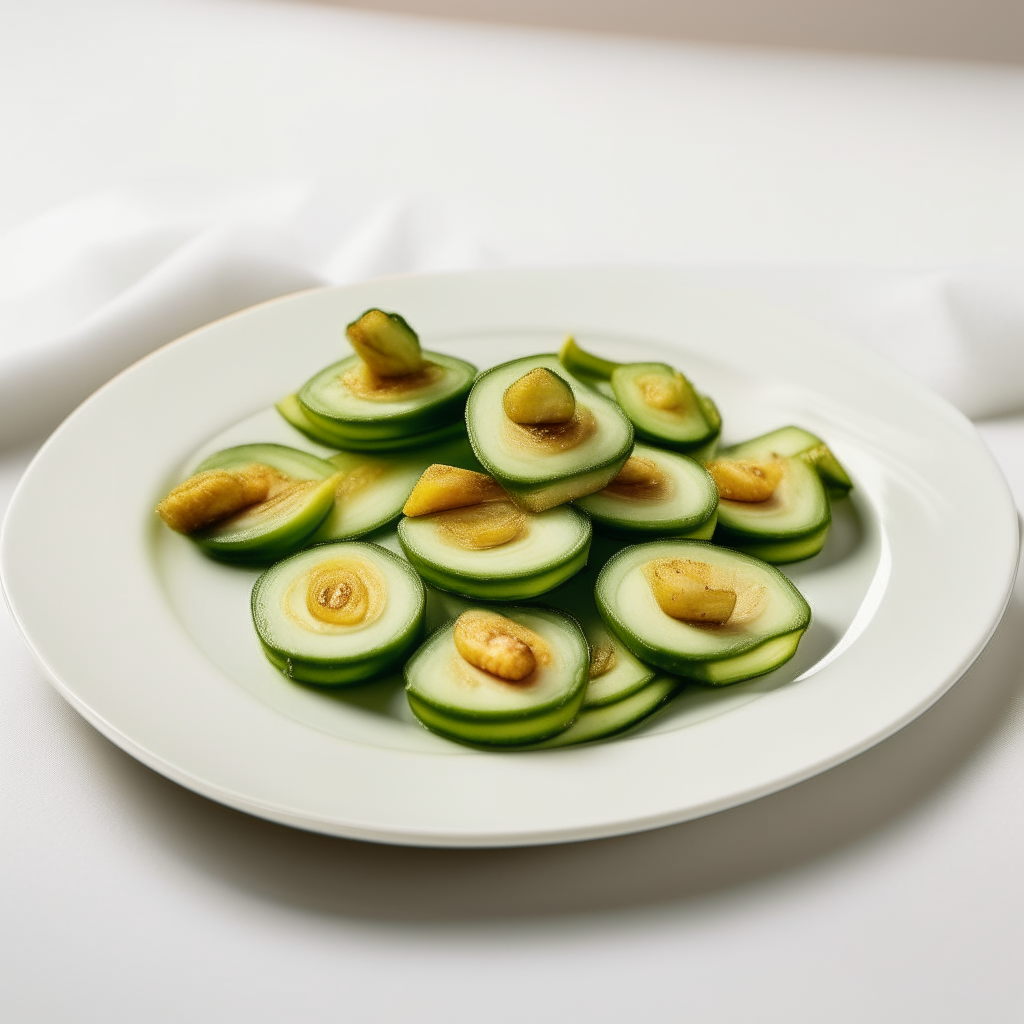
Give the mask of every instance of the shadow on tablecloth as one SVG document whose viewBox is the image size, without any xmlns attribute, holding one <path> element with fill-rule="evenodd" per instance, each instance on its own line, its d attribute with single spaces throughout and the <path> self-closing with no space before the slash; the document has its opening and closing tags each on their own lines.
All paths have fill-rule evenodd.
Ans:
<svg viewBox="0 0 1024 1024">
<path fill-rule="evenodd" d="M 1019 584 L 1002 624 L 976 665 L 939 703 L 897 735 L 835 769 L 769 797 L 689 823 L 626 837 L 555 846 L 501 850 L 444 850 L 391 847 L 314 835 L 268 823 L 220 806 L 176 786 L 123 755 L 123 769 L 111 773 L 111 782 L 138 821 L 153 831 L 155 839 L 208 876 L 264 899 L 333 917 L 398 922 L 436 922 L 521 920 L 681 903 L 803 869 L 831 855 L 870 842 L 924 810 L 993 737 L 1024 683 L 1024 584 Z"/>
</svg>

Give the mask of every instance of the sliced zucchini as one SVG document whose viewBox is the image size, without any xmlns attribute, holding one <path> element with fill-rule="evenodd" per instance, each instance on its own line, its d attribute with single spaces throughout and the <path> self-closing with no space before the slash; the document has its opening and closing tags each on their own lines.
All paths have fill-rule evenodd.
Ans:
<svg viewBox="0 0 1024 1024">
<path fill-rule="evenodd" d="M 582 631 L 570 617 L 552 609 L 532 607 L 504 607 L 499 611 L 476 606 L 436 631 L 405 665 L 406 695 L 413 712 L 428 728 L 455 740 L 478 745 L 515 746 L 538 742 L 567 728 L 579 711 L 587 683 L 588 651 Z"/>
<path fill-rule="evenodd" d="M 221 560 L 256 564 L 267 563 L 286 556 L 306 544 L 333 507 L 337 470 L 333 465 L 307 453 L 278 444 L 250 444 L 227 449 L 212 455 L 197 467 L 195 474 L 179 485 L 156 508 L 167 525 L 190 536 L 205 552 Z"/>
<path fill-rule="evenodd" d="M 423 434 L 434 434 L 459 422 L 477 369 L 463 360 L 437 353 L 421 351 L 418 336 L 400 315 L 371 308 L 345 329 L 356 354 L 325 368 L 304 384 L 293 402 L 290 397 L 283 402 L 282 414 L 302 430 L 328 437 L 340 447 L 368 450 L 410 443 L 423 444 Z"/>
<path fill-rule="evenodd" d="M 772 458 L 762 461 L 734 458 L 736 449 L 730 449 L 707 466 L 720 492 L 715 541 L 778 564 L 805 559 L 819 552 L 824 543 L 831 520 L 831 506 L 821 479 L 813 467 L 801 458 Z"/>
<path fill-rule="evenodd" d="M 839 497 L 849 492 L 853 485 L 849 476 L 823 440 L 819 437 L 801 428 L 794 426 L 786 426 L 730 448 L 727 453 L 729 457 L 739 459 L 763 460 L 773 457 L 800 457 L 815 469 L 830 492 Z"/>
<path fill-rule="evenodd" d="M 254 626 L 268 659 L 289 678 L 318 685 L 341 685 L 357 683 L 387 671 L 402 662 L 421 637 L 425 603 L 425 586 L 408 563 L 380 546 L 363 542 L 342 542 L 314 547 L 276 564 L 260 576 L 252 590 L 251 609 Z"/>
<path fill-rule="evenodd" d="M 712 479 L 702 465 L 687 457 L 673 452 L 637 444 L 631 456 L 617 477 L 602 491 L 577 500 L 575 504 L 589 514 L 597 530 L 610 536 L 634 540 L 653 539 L 659 537 L 692 537 L 696 539 L 710 539 L 715 529 L 718 492 Z"/>
<path fill-rule="evenodd" d="M 572 615 L 582 628 L 590 650 L 590 661 L 587 690 L 583 702 L 583 708 L 598 707 L 619 701 L 642 688 L 654 678 L 655 670 L 637 659 L 625 645 L 608 629 L 600 615 L 594 600 L 594 586 L 600 566 L 595 569 L 589 566 L 563 586 L 545 597 L 546 602 Z"/>
<path fill-rule="evenodd" d="M 296 395 L 292 394 L 277 403 L 276 408 L 285 420 L 311 440 L 329 447 L 351 451 L 380 452 L 405 451 L 465 437 L 465 424 L 461 419 L 436 429 L 428 429 L 415 435 L 376 440 L 354 437 L 350 431 L 340 430 L 326 421 L 315 421 L 307 414 Z"/>
<path fill-rule="evenodd" d="M 434 432 L 459 421 L 476 372 L 475 367 L 461 359 L 437 353 L 425 353 L 429 359 L 420 384 L 402 391 L 400 384 L 405 378 L 396 378 L 396 382 L 380 381 L 374 386 L 360 387 L 359 378 L 363 365 L 358 356 L 348 357 L 316 374 L 296 393 L 303 412 L 316 429 L 329 430 L 332 435 L 349 443 L 391 442 L 425 432 Z"/>
<path fill-rule="evenodd" d="M 517 600 L 535 597 L 555 588 L 585 566 L 591 540 L 590 519 L 569 505 L 537 513 L 525 512 L 509 501 L 496 501 L 420 516 L 403 518 L 398 525 L 399 540 L 407 557 L 426 581 L 442 590 L 485 600 Z"/>
<path fill-rule="evenodd" d="M 472 468 L 478 465 L 468 442 L 464 439 L 399 455 L 363 455 L 344 452 L 327 459 L 341 475 L 337 483 L 334 507 L 312 538 L 312 542 L 352 539 L 365 535 L 398 519 L 409 496 L 424 470 L 433 463 L 440 462 Z"/>
<path fill-rule="evenodd" d="M 601 489 L 615 477 L 631 452 L 633 440 L 631 425 L 616 404 L 567 375 L 554 355 L 541 355 L 511 361 L 483 373 L 474 385 L 465 410 L 470 441 L 481 464 L 522 507 L 536 513 Z M 523 395 L 533 388 L 538 406 L 551 395 L 551 377 L 572 393 L 572 418 L 546 423 L 531 422 L 529 401 Z M 505 395 L 515 385 L 517 402 L 508 406 L 519 418 L 514 421 L 506 410 Z M 524 382 L 530 378 L 530 389 Z"/>
<path fill-rule="evenodd" d="M 672 673 L 715 686 L 735 682 L 772 671 L 791 657 L 810 620 L 810 608 L 795 586 L 777 569 L 753 557 L 700 541 L 665 540 L 627 547 L 609 560 L 598 578 L 594 596 L 604 621 L 637 658 Z"/>
<path fill-rule="evenodd" d="M 682 452 L 704 452 L 717 441 L 722 421 L 712 400 L 698 394 L 686 377 L 671 366 L 661 363 L 633 363 L 621 366 L 613 372 L 611 380 L 616 398 L 634 425 L 637 436 L 658 445 Z"/>
<path fill-rule="evenodd" d="M 721 427 L 721 418 L 714 401 L 696 391 L 684 375 L 672 367 L 662 363 L 638 363 L 624 364 L 602 359 L 586 352 L 570 336 L 560 351 L 561 364 L 580 380 L 602 390 L 601 382 L 609 381 L 614 396 L 632 422 L 638 437 L 657 445 L 688 453 L 699 459 L 708 458 L 714 449 Z"/>
<path fill-rule="evenodd" d="M 566 730 L 537 745 L 532 749 L 547 749 L 568 746 L 608 738 L 622 733 L 638 725 L 664 706 L 679 690 L 684 682 L 672 676 L 660 675 L 632 694 L 618 701 L 600 706 L 589 707 L 585 704 L 577 717 Z"/>
</svg>

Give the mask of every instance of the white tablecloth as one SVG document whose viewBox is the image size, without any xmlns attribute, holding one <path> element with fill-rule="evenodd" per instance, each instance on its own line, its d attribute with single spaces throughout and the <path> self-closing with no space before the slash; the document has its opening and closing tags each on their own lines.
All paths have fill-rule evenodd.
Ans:
<svg viewBox="0 0 1024 1024">
<path fill-rule="evenodd" d="M 698 822 L 625 839 L 535 850 L 457 852 L 390 849 L 297 833 L 222 809 L 152 774 L 88 728 L 45 683 L 4 612 L 0 635 L 0 1019 L 16 1021 L 404 1021 L 408 1020 L 1011 1021 L 1019 1016 L 1018 955 L 1022 938 L 1024 591 L 980 662 L 937 706 L 894 738 L 830 773 L 762 801 Z M 1022 70 L 689 48 L 673 44 L 372 17 L 324 5 L 248 0 L 41 0 L 0 10 L 0 230 L 92 189 L 167 178 L 327 177 L 359 205 L 420 192 L 454 198 L 496 260 L 517 263 L 641 262 L 842 265 L 873 269 L 1019 262 L 1024 229 L 1024 74 Z M 1021 502 L 1024 497 L 1024 420 L 1010 417 L 981 426 Z M 31 452 L 31 444 L 0 455 L 0 498 L 5 502 Z"/>
</svg>

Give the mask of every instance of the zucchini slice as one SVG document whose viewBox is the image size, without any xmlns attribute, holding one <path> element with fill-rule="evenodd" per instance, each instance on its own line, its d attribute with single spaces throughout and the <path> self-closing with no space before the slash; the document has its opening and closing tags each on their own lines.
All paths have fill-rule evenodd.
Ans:
<svg viewBox="0 0 1024 1024">
<path fill-rule="evenodd" d="M 689 453 L 696 459 L 708 458 L 713 451 L 721 428 L 721 417 L 715 404 L 710 398 L 699 393 L 682 373 L 664 363 L 640 363 L 624 364 L 600 358 L 584 351 L 570 336 L 563 345 L 559 357 L 564 367 L 581 381 L 603 392 L 610 386 L 611 392 L 633 423 L 637 436 L 659 446 Z"/>
<path fill-rule="evenodd" d="M 566 729 L 578 713 L 587 684 L 588 651 L 586 641 L 577 623 L 559 611 L 534 607 L 503 607 L 498 611 L 475 606 L 436 631 L 410 659 L 405 669 L 407 699 L 414 714 L 430 729 L 455 740 L 478 745 L 519 746 L 540 741 Z M 496 651 L 505 661 L 525 655 L 526 663 L 512 662 L 509 669 L 487 657 Z M 504 678 L 493 670 L 504 671 Z"/>
<path fill-rule="evenodd" d="M 333 448 L 352 451 L 379 452 L 405 451 L 439 443 L 454 438 L 465 437 L 465 425 L 461 419 L 435 429 L 428 429 L 418 434 L 378 440 L 355 437 L 351 431 L 340 429 L 325 420 L 315 420 L 306 413 L 296 394 L 287 396 L 276 404 L 276 408 L 285 420 L 307 437 L 317 443 Z"/>
<path fill-rule="evenodd" d="M 388 378 L 367 384 L 362 379 L 364 364 L 358 356 L 351 356 L 325 368 L 304 384 L 296 395 L 305 416 L 317 430 L 326 430 L 350 447 L 357 444 L 394 442 L 450 426 L 461 419 L 466 399 L 476 374 L 476 368 L 464 360 L 434 352 L 425 352 L 425 370 L 415 376 L 418 383 L 414 387 L 404 378 Z"/>
<path fill-rule="evenodd" d="M 398 537 L 408 559 L 427 582 L 443 590 L 469 597 L 490 600 L 519 600 L 535 597 L 558 586 L 585 566 L 591 542 L 590 519 L 569 505 L 537 513 L 524 512 L 509 501 L 497 501 L 415 517 L 405 517 L 399 522 Z"/>
<path fill-rule="evenodd" d="M 607 738 L 623 733 L 644 721 L 666 704 L 683 685 L 683 681 L 668 675 L 660 675 L 630 695 L 613 703 L 591 707 L 584 705 L 576 719 L 566 730 L 537 745 L 534 749 L 547 749 L 568 746 Z"/>
<path fill-rule="evenodd" d="M 708 397 L 699 395 L 685 376 L 671 366 L 661 363 L 634 363 L 621 366 L 613 372 L 611 382 L 616 398 L 634 425 L 637 436 L 658 445 L 680 451 L 703 455 L 713 447 L 720 433 L 721 419 L 716 406 Z"/>
<path fill-rule="evenodd" d="M 499 482 L 522 507 L 536 513 L 601 489 L 615 477 L 632 450 L 633 430 L 627 418 L 614 402 L 581 384 L 564 371 L 555 355 L 540 355 L 513 360 L 484 372 L 473 386 L 466 407 L 466 422 L 471 444 L 484 469 Z M 572 420 L 548 425 L 512 421 L 506 412 L 505 393 L 535 371 L 549 374 L 571 390 L 575 409 Z"/>
<path fill-rule="evenodd" d="M 217 452 L 198 465 L 195 474 L 172 491 L 157 509 L 171 527 L 188 534 L 206 553 L 220 560 L 263 565 L 288 555 L 306 544 L 333 507 L 337 470 L 332 464 L 307 453 L 278 444 L 248 444 Z M 230 504 L 228 491 L 239 484 L 262 484 Z"/>
<path fill-rule="evenodd" d="M 311 539 L 313 543 L 351 539 L 363 536 L 398 519 L 405 503 L 424 470 L 433 463 L 439 462 L 475 469 L 478 465 L 467 440 L 463 439 L 400 455 L 390 454 L 372 455 L 343 452 L 328 459 L 340 474 L 333 508 Z"/>
<path fill-rule="evenodd" d="M 253 623 L 267 658 L 290 679 L 322 685 L 341 685 L 357 683 L 383 673 L 402 662 L 421 637 L 426 595 L 422 581 L 405 561 L 374 543 L 344 542 L 315 547 L 276 564 L 261 575 L 254 586 L 251 601 Z"/>
<path fill-rule="evenodd" d="M 710 539 L 715 529 L 718 492 L 713 480 L 703 466 L 688 457 L 673 452 L 638 444 L 621 472 L 605 489 L 577 500 L 575 504 L 589 514 L 596 529 L 609 536 L 635 540 L 654 539 L 658 537 L 691 537 L 697 539 Z"/>
<path fill-rule="evenodd" d="M 723 495 L 719 500 L 715 541 L 778 564 L 800 560 L 816 555 L 824 545 L 831 519 L 831 505 L 821 478 L 812 466 L 801 458 L 774 458 L 764 463 L 735 459 L 736 449 L 728 449 L 723 459 L 707 464 L 722 491 L 720 470 L 723 465 L 736 464 L 752 467 L 757 471 L 764 467 L 780 475 L 771 495 L 763 500 L 736 500 Z"/>
<path fill-rule="evenodd" d="M 773 457 L 800 457 L 815 469 L 830 492 L 838 498 L 846 494 L 853 488 L 853 483 L 845 470 L 821 438 L 801 428 L 789 425 L 730 448 L 727 457 L 739 459 L 763 460 Z"/>
<path fill-rule="evenodd" d="M 810 621 L 810 608 L 795 586 L 777 569 L 753 557 L 700 541 L 664 540 L 627 547 L 609 560 L 598 578 L 594 597 L 604 621 L 637 658 L 672 673 L 713 686 L 736 682 L 772 671 L 791 657 Z M 735 601 L 724 622 L 683 620 L 665 612 L 650 578 L 651 570 L 662 566 L 698 580 L 711 597 L 731 593 Z"/>
<path fill-rule="evenodd" d="M 639 690 L 652 681 L 655 675 L 654 669 L 638 660 L 624 644 L 608 629 L 599 613 L 594 600 L 594 586 L 599 570 L 589 566 L 545 599 L 550 604 L 572 615 L 582 628 L 590 650 L 590 660 L 587 689 L 583 703 L 583 708 L 594 708 L 617 702 Z"/>
</svg>

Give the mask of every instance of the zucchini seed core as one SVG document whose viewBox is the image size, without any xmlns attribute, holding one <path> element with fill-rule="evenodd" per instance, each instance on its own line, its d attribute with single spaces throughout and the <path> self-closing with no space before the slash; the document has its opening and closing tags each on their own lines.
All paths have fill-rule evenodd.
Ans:
<svg viewBox="0 0 1024 1024">
<path fill-rule="evenodd" d="M 597 429 L 597 419 L 591 410 L 583 406 L 577 406 L 574 416 L 568 422 L 553 424 L 525 425 L 506 419 L 506 437 L 511 448 L 524 450 L 532 455 L 546 455 L 555 454 L 576 448 L 595 434 Z"/>
<path fill-rule="evenodd" d="M 366 400 L 386 402 L 401 399 L 410 393 L 427 387 L 437 382 L 444 374 L 444 369 L 437 364 L 427 361 L 422 361 L 421 369 L 399 376 L 380 376 L 366 363 L 359 363 L 339 378 L 354 397 Z"/>
<path fill-rule="evenodd" d="M 601 493 L 622 499 L 645 501 L 660 501 L 671 497 L 673 489 L 671 480 L 654 460 L 642 456 L 632 455 L 615 478 Z"/>
<path fill-rule="evenodd" d="M 336 500 L 341 501 L 352 498 L 383 476 L 387 469 L 386 465 L 378 462 L 367 461 L 342 475 L 336 489 Z"/>
<path fill-rule="evenodd" d="M 659 607 L 668 615 L 683 622 L 723 624 L 728 621 L 736 606 L 737 596 L 735 590 L 711 585 L 715 569 L 706 563 L 677 558 L 659 558 L 645 564 L 643 570 Z"/>
<path fill-rule="evenodd" d="M 686 397 L 685 379 L 678 371 L 672 374 L 664 373 L 647 374 L 639 377 L 636 382 L 644 402 L 652 408 L 668 412 L 682 412 Z"/>
<path fill-rule="evenodd" d="M 367 561 L 353 559 L 337 559 L 321 563 L 312 568 L 305 577 L 305 606 L 312 617 L 322 623 L 335 626 L 355 626 L 364 625 L 378 617 L 383 608 L 386 597 L 386 583 L 378 569 Z"/>
<path fill-rule="evenodd" d="M 467 550 L 481 550 L 497 547 L 520 538 L 527 528 L 527 515 L 510 502 L 490 502 L 469 507 L 440 512 L 436 517 L 436 529 L 439 539 Z"/>
<path fill-rule="evenodd" d="M 453 634 L 454 644 L 460 656 L 470 664 L 479 669 L 506 681 L 521 682 L 531 675 L 538 665 L 546 663 L 551 659 L 543 640 L 531 630 L 510 619 L 493 612 L 478 610 L 469 610 L 460 615 L 455 624 Z"/>
<path fill-rule="evenodd" d="M 786 470 L 782 460 L 774 457 L 767 461 L 735 460 L 716 460 L 707 464 L 706 468 L 713 479 L 722 499 L 751 503 L 767 501 L 773 496 Z"/>
<path fill-rule="evenodd" d="M 618 660 L 615 648 L 609 643 L 598 643 L 591 648 L 590 658 L 589 679 L 593 680 L 606 674 L 615 668 Z"/>
</svg>

